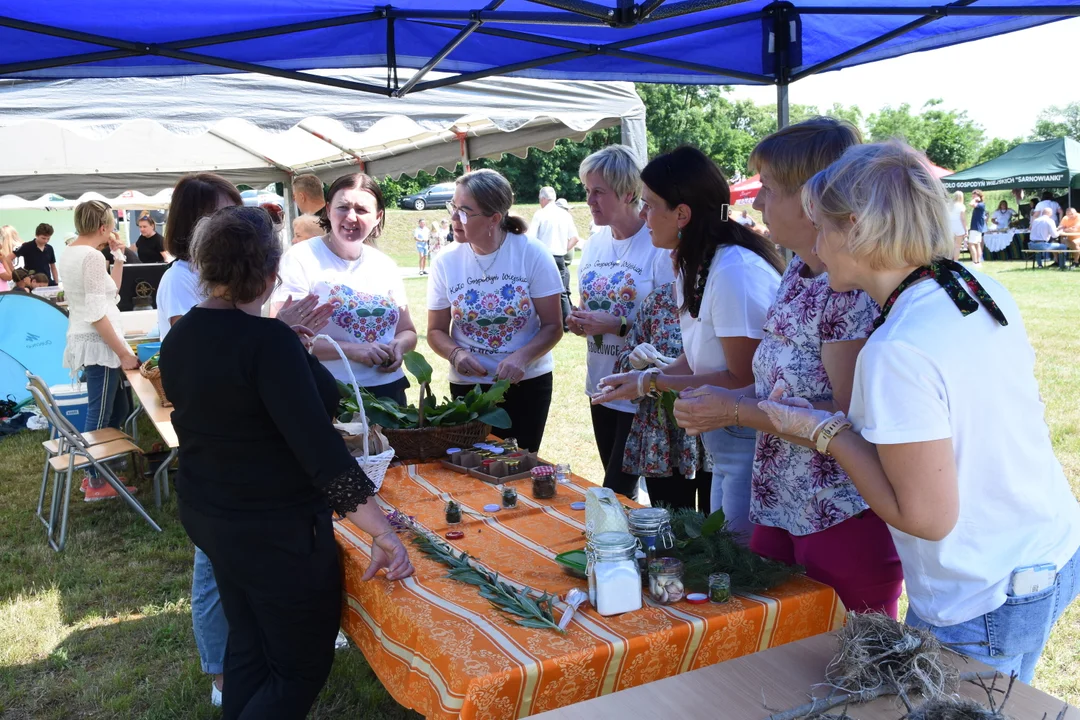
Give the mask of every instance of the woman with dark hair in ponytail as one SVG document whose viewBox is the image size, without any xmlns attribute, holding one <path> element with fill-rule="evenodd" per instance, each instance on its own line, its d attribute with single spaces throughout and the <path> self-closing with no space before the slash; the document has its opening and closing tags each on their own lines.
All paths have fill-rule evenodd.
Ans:
<svg viewBox="0 0 1080 720">
<path fill-rule="evenodd" d="M 455 243 L 441 251 L 431 266 L 428 288 L 428 343 L 435 352 L 450 361 L 451 392 L 456 398 L 464 395 L 478 382 L 485 390 L 500 379 L 513 383 L 502 404 L 512 420 L 511 428 L 492 432 L 517 438 L 520 446 L 536 452 L 542 441 L 552 394 L 554 362 L 551 351 L 564 334 L 561 307 L 562 279 L 547 247 L 525 236 L 526 221 L 509 214 L 514 198 L 510 183 L 497 172 L 485 168 L 459 177 L 453 201 L 448 204 Z"/>
<path fill-rule="evenodd" d="M 709 385 L 737 389 L 753 383 L 752 357 L 763 336 L 764 321 L 779 284 L 782 258 L 772 243 L 730 218 L 730 190 L 721 170 L 696 148 L 682 147 L 652 160 L 643 170 L 642 215 L 651 230 L 653 245 L 672 251 L 676 269 L 675 300 L 679 307 L 684 351 L 676 361 L 664 368 L 614 375 L 603 379 L 593 404 Z M 710 507 L 714 510 L 723 509 L 730 528 L 749 537 L 750 483 L 754 457 L 755 431 L 736 424 L 701 435 L 712 462 L 713 477 Z"/>
</svg>

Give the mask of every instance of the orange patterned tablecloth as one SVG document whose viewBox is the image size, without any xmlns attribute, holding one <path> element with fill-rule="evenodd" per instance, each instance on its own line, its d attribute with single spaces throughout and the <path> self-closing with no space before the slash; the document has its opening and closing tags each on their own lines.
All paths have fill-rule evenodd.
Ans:
<svg viewBox="0 0 1080 720">
<path fill-rule="evenodd" d="M 342 624 L 389 692 L 400 703 L 430 718 L 486 718 L 504 720 L 543 712 L 836 629 L 843 623 L 843 608 L 832 589 L 802 577 L 762 595 L 741 595 L 724 605 L 681 603 L 666 607 L 646 604 L 640 611 L 604 618 L 590 608 L 578 613 L 565 634 L 519 627 L 482 598 L 475 587 L 447 578 L 445 567 L 422 556 L 412 543 L 406 542 L 417 574 L 406 581 L 391 583 L 380 578 L 364 583 L 360 579 L 370 559 L 370 538 L 346 520 L 335 525 L 343 558 L 346 598 Z M 464 508 L 489 516 L 482 519 L 466 514 L 458 527 L 466 537 L 451 544 L 513 581 L 562 595 L 572 588 L 586 589 L 585 581 L 569 577 L 553 559 L 558 552 L 584 547 L 584 511 L 571 510 L 570 502 L 583 500 L 588 483 L 576 477 L 571 485 L 560 485 L 554 500 L 533 500 L 529 481 L 518 481 L 519 508 L 483 514 L 483 505 L 500 502 L 499 488 L 431 464 L 390 468 L 378 497 L 381 505 L 398 509 L 441 537 L 447 530 L 443 503 L 452 495 Z"/>
</svg>

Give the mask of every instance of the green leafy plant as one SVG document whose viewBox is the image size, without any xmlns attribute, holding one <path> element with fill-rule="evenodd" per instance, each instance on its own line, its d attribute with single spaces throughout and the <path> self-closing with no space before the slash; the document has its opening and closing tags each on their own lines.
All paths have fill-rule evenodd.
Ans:
<svg viewBox="0 0 1080 720">
<path fill-rule="evenodd" d="M 540 629 L 552 629 L 560 633 L 566 632 L 559 628 L 554 616 L 554 602 L 558 597 L 546 592 L 540 593 L 526 586 L 519 590 L 499 579 L 498 574 L 487 570 L 475 563 L 467 553 L 458 553 L 450 546 L 425 533 L 417 532 L 412 541 L 425 556 L 449 568 L 448 577 L 477 587 L 479 594 L 501 611 L 507 613 L 515 623 L 525 627 Z"/>
<path fill-rule="evenodd" d="M 790 566 L 764 558 L 738 542 L 738 535 L 727 528 L 723 511 L 719 510 L 706 517 L 703 513 L 689 509 L 671 509 L 671 526 L 676 538 L 675 556 L 684 562 L 684 587 L 697 592 L 707 592 L 709 575 L 716 572 L 725 572 L 730 575 L 732 590 L 737 591 L 755 592 L 769 589 L 782 583 L 804 570 L 796 565 Z"/>
<path fill-rule="evenodd" d="M 403 355 L 403 363 L 406 369 L 417 381 L 421 389 L 419 407 L 413 405 L 403 406 L 391 399 L 376 397 L 362 387 L 358 398 L 350 386 L 339 381 L 338 386 L 341 397 L 338 412 L 343 421 L 351 420 L 351 415 L 360 411 L 361 403 L 370 423 L 390 429 L 409 429 L 421 427 L 420 406 L 423 410 L 423 425 L 440 427 L 466 424 L 475 420 L 499 428 L 508 428 L 512 425 L 508 413 L 499 406 L 511 384 L 506 380 L 500 380 L 484 392 L 478 384 L 462 398 L 443 398 L 441 404 L 430 391 L 433 369 L 421 353 L 413 351 Z"/>
<path fill-rule="evenodd" d="M 147 360 L 146 365 L 148 369 L 153 369 L 158 367 L 160 359 L 159 353 L 157 353 Z"/>
</svg>

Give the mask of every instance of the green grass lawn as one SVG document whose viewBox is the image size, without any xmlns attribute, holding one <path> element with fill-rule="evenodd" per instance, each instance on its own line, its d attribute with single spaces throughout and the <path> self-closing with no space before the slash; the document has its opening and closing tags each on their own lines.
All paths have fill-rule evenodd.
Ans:
<svg viewBox="0 0 1080 720">
<path fill-rule="evenodd" d="M 191 547 L 176 517 L 175 499 L 150 512 L 165 531 L 156 535 L 121 503 L 86 505 L 73 497 L 68 546 L 57 555 L 45 545 L 44 530 L 33 514 L 42 464 L 41 433 L 24 433 L 0 441 L 0 716 L 3 720 L 63 718 L 218 718 L 208 701 L 209 682 L 200 671 L 190 620 Z M 1080 272 L 1024 271 L 1018 263 L 989 263 L 985 267 L 1015 294 L 1037 355 L 1037 372 L 1056 451 L 1075 492 L 1080 493 L 1080 387 L 1075 379 L 1076 358 L 1080 355 Z M 547 459 L 569 461 L 578 475 L 600 478 L 600 464 L 593 444 L 586 399 L 583 395 L 585 340 L 568 335 L 555 350 L 557 383 L 542 453 Z M 414 718 L 387 696 L 355 648 L 339 651 L 331 677 L 311 716 L 317 718 Z M 1072 703 L 1080 703 L 1080 603 L 1060 620 L 1036 677 L 1035 685 Z M 446 365 L 425 348 L 424 279 L 406 281 L 414 316 L 421 334 L 421 348 L 434 363 L 438 393 L 446 394 Z M 391 226 L 410 227 L 418 213 L 393 212 Z M 149 483 L 138 481 L 143 501 L 151 505 Z M 141 435 L 146 444 L 155 438 L 146 426 Z"/>
</svg>

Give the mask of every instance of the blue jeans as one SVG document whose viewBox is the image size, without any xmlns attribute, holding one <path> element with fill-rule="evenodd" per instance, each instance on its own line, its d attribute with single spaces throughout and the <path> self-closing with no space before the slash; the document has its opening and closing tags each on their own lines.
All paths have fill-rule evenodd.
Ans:
<svg viewBox="0 0 1080 720">
<path fill-rule="evenodd" d="M 1016 673 L 1023 683 L 1032 682 L 1036 665 L 1053 627 L 1064 611 L 1080 592 L 1080 549 L 1067 564 L 1059 570 L 1054 585 L 1031 595 L 1006 598 L 1005 604 L 993 611 L 956 625 L 941 627 L 932 625 L 916 615 L 910 606 L 905 621 L 908 625 L 928 629 L 943 642 L 951 644 L 954 650 L 974 658 L 1005 674 Z"/>
<path fill-rule="evenodd" d="M 1054 242 L 1042 242 L 1034 241 L 1029 243 L 1028 248 L 1032 250 L 1065 250 L 1069 248 L 1065 244 Z M 1051 258 L 1050 253 L 1040 253 L 1036 255 L 1036 260 L 1039 267 L 1043 267 L 1043 262 Z M 1059 267 L 1065 267 L 1066 254 L 1062 253 L 1058 253 L 1058 263 Z"/>
<path fill-rule="evenodd" d="M 711 510 L 723 509 L 728 528 L 742 535 L 745 542 L 749 543 L 753 525 L 749 519 L 751 491 L 751 480 L 755 448 L 756 433 L 753 429 L 731 426 L 704 433 L 701 437 L 712 462 Z"/>
<path fill-rule="evenodd" d="M 193 628 L 199 652 L 203 672 L 214 675 L 223 674 L 229 627 L 222 605 L 214 572 L 210 560 L 202 550 L 196 547 L 195 552 L 192 585 L 192 614 Z"/>
<path fill-rule="evenodd" d="M 130 404 L 128 393 L 120 386 L 124 376 L 121 368 L 113 368 L 97 365 L 89 365 L 84 368 L 83 379 L 87 386 L 88 406 L 83 432 L 88 432 L 107 427 L 119 429 L 130 413 Z M 97 471 L 91 466 L 85 471 L 88 477 L 96 481 Z"/>
</svg>

